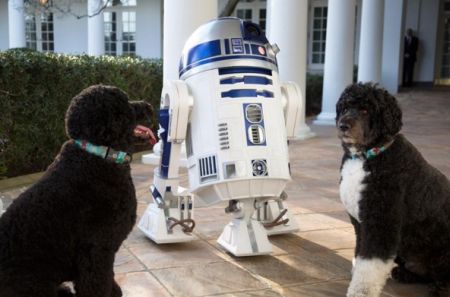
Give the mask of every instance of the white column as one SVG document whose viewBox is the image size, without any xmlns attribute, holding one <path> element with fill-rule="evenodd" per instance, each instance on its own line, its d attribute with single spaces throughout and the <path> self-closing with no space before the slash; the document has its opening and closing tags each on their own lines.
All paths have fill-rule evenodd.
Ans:
<svg viewBox="0 0 450 297">
<path fill-rule="evenodd" d="M 298 84 L 302 92 L 302 104 L 303 108 L 299 115 L 299 126 L 296 134 L 298 139 L 305 139 L 315 136 L 305 122 L 306 100 L 306 75 L 307 53 L 307 32 L 308 10 L 308 0 L 284 0 L 281 6 L 279 1 L 269 0 L 267 5 L 268 15 L 268 22 L 267 33 L 269 41 L 278 45 L 280 50 L 277 56 L 280 78 L 283 81 L 292 81 Z"/>
<path fill-rule="evenodd" d="M 23 0 L 8 0 L 8 14 L 9 36 L 9 48 L 21 48 L 26 47 L 25 22 L 25 15 L 23 6 L 24 2 Z"/>
<path fill-rule="evenodd" d="M 355 13 L 355 0 L 328 0 L 328 6 L 327 27 L 323 90 L 322 111 L 314 122 L 315 124 L 324 125 L 335 125 L 335 106 L 338 99 L 345 87 L 352 83 L 353 69 L 353 60 Z"/>
<path fill-rule="evenodd" d="M 384 10 L 384 0 L 362 0 L 362 7 L 361 30 L 359 50 L 358 73 L 358 81 L 365 82 L 371 81 L 377 83 L 381 81 L 382 50 L 383 46 L 383 32 Z"/>
<path fill-rule="evenodd" d="M 385 88 L 392 94 L 397 94 L 401 79 L 403 63 L 403 32 L 402 28 L 404 16 L 405 5 L 406 1 L 404 0 L 389 0 L 385 3 L 384 26 L 382 60 L 382 72 L 381 85 Z"/>
<path fill-rule="evenodd" d="M 87 21 L 88 23 L 88 49 L 87 54 L 97 56 L 104 54 L 104 27 L 103 12 L 98 13 L 101 8 L 103 4 L 101 0 L 88 0 L 88 14 L 89 16 Z"/>
<path fill-rule="evenodd" d="M 212 19 L 216 18 L 218 14 L 218 9 L 217 0 L 164 0 L 164 15 L 163 60 L 163 75 L 164 81 L 168 79 L 178 79 L 178 72 L 179 60 L 185 43 L 189 36 L 201 25 Z"/>
<path fill-rule="evenodd" d="M 184 45 L 191 34 L 201 25 L 217 17 L 218 13 L 218 9 L 217 0 L 164 0 L 163 55 L 163 81 L 179 79 L 178 71 L 179 67 L 179 62 Z M 142 163 L 158 165 L 161 154 L 161 140 L 153 148 L 154 153 L 142 156 Z M 180 161 L 180 166 L 186 166 L 187 162 L 184 144 L 182 147 L 182 158 Z"/>
</svg>

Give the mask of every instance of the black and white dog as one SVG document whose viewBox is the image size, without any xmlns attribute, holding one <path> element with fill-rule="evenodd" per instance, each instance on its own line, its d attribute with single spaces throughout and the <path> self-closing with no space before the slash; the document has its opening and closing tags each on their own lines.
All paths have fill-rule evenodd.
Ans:
<svg viewBox="0 0 450 297">
<path fill-rule="evenodd" d="M 446 176 L 430 165 L 426 161 L 414 146 L 399 132 L 402 126 L 402 113 L 394 97 L 385 90 L 375 85 L 358 83 L 347 87 L 342 94 L 336 106 L 336 123 L 344 151 L 341 168 L 340 197 L 350 217 L 356 233 L 356 247 L 352 279 L 347 293 L 347 297 L 379 296 L 389 275 L 401 282 L 429 282 L 433 286 L 432 296 L 442 296 L 447 293 L 446 284 L 450 277 L 450 183 Z"/>
</svg>

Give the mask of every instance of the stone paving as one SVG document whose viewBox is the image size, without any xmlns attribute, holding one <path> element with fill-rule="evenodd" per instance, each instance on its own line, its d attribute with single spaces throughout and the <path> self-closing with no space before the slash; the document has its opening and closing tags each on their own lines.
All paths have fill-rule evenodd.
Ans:
<svg viewBox="0 0 450 297">
<path fill-rule="evenodd" d="M 321 127 L 312 125 L 312 130 L 317 133 L 317 137 L 304 141 L 292 141 L 290 148 L 292 179 L 286 190 L 289 196 L 287 204 L 300 226 L 300 230 L 293 234 L 269 237 L 275 249 L 272 255 L 264 256 L 237 258 L 223 251 L 216 242 L 225 224 L 230 221 L 230 216 L 224 213 L 224 204 L 195 210 L 197 226 L 194 233 L 196 240 L 190 243 L 163 245 L 156 245 L 135 228 L 124 243 L 116 257 L 115 270 L 117 281 L 121 284 L 125 297 L 172 296 L 300 296 L 312 297 L 344 296 L 351 276 L 351 263 L 355 239 L 353 230 L 346 213 L 340 202 L 338 190 L 340 160 L 342 152 L 334 127 Z M 450 89 L 433 88 L 435 89 L 402 92 L 398 97 L 404 113 L 404 127 L 402 132 L 418 147 L 429 162 L 450 177 Z M 138 215 L 142 214 L 151 199 L 147 189 L 152 182 L 153 166 L 134 163 L 132 169 L 138 200 Z M 401 285 L 390 280 L 383 292 L 383 296 L 426 297 L 426 287 L 418 285 Z M 0 196 L 7 203 L 27 187 L 16 182 L 14 188 L 8 187 L 6 181 L 0 181 Z M 183 173 L 183 184 L 187 183 L 185 170 Z"/>
</svg>

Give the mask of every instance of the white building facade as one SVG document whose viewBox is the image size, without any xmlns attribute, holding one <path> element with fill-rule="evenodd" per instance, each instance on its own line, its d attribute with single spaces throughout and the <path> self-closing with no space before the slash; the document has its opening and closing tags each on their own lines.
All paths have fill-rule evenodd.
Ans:
<svg viewBox="0 0 450 297">
<path fill-rule="evenodd" d="M 283 4 L 284 0 L 241 0 L 232 15 L 260 24 L 267 33 L 271 41 L 277 41 L 278 36 L 271 36 L 270 28 L 286 19 L 307 18 L 294 26 L 307 27 L 296 30 L 285 30 L 291 34 L 299 34 L 292 43 L 284 46 L 298 47 L 298 42 L 306 42 L 306 50 L 300 47 L 300 72 L 324 73 L 323 108 L 316 123 L 334 124 L 334 106 L 338 96 L 345 86 L 352 82 L 354 65 L 358 65 L 358 81 L 375 81 L 395 94 L 402 82 L 403 52 L 403 41 L 405 29 L 412 28 L 419 41 L 418 59 L 415 67 L 414 80 L 423 85 L 450 84 L 450 0 L 297 0 L 300 4 L 280 15 L 273 8 Z M 116 55 L 134 55 L 146 58 L 161 58 L 168 53 L 163 48 L 164 35 L 170 35 L 169 40 L 178 38 L 176 18 L 183 18 L 183 13 L 173 19 L 174 24 L 169 31 L 164 29 L 164 9 L 185 9 L 191 5 L 201 14 L 202 7 L 217 10 L 217 16 L 228 0 L 114 0 L 98 14 L 92 17 L 76 17 L 94 14 L 105 2 L 101 0 L 80 0 L 70 1 L 70 13 L 62 13 L 56 10 L 50 14 L 30 13 L 23 9 L 24 0 L 0 0 L 0 50 L 18 47 L 29 47 L 37 50 L 69 54 Z M 178 60 L 178 49 L 169 51 L 174 56 L 165 58 Z M 304 75 L 299 75 L 299 85 L 303 85 Z M 211 11 L 205 17 L 211 17 Z M 278 35 L 283 33 L 276 29 Z"/>
</svg>

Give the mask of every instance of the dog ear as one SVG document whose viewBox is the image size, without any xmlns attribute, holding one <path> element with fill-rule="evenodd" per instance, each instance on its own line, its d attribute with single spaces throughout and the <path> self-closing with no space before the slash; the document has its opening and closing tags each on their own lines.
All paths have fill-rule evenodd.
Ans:
<svg viewBox="0 0 450 297">
<path fill-rule="evenodd" d="M 376 95 L 379 96 L 381 118 L 382 122 L 381 131 L 382 135 L 389 136 L 393 136 L 399 132 L 402 126 L 402 112 L 399 106 L 395 97 L 390 94 L 385 90 L 379 89 L 380 92 Z"/>
</svg>

